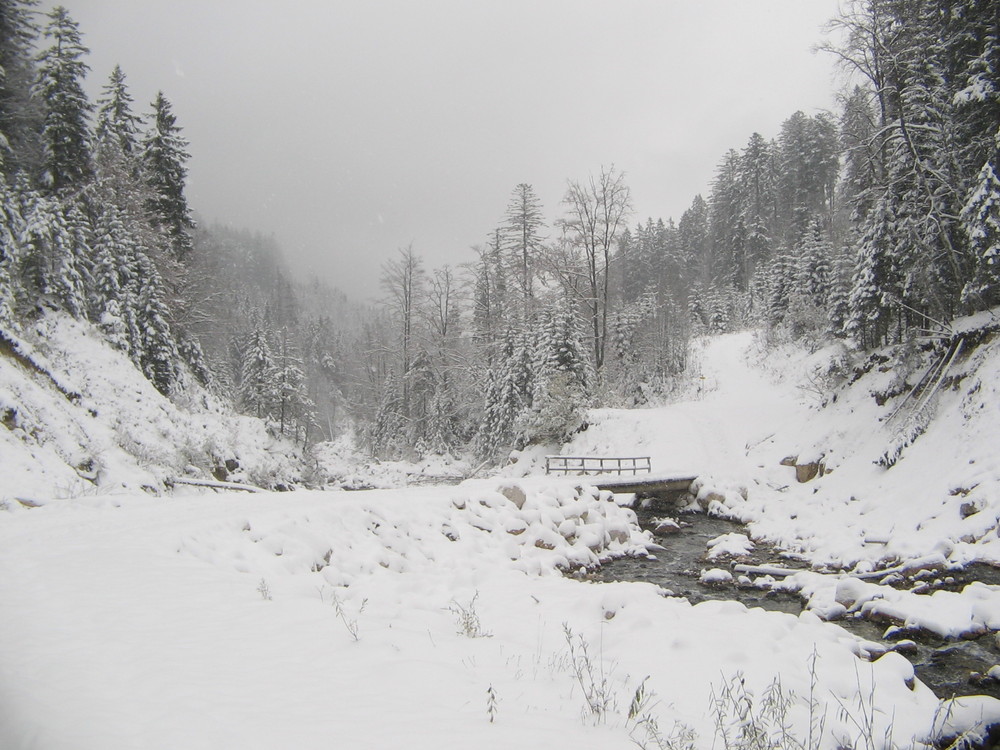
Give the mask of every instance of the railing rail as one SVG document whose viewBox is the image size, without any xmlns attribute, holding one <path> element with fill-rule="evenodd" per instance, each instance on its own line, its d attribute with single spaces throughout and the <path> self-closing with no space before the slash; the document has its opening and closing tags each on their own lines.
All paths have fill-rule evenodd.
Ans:
<svg viewBox="0 0 1000 750">
<path fill-rule="evenodd" d="M 621 475 L 626 474 L 635 475 L 641 472 L 646 473 L 651 471 L 650 456 L 632 457 L 569 456 L 555 455 L 546 456 L 546 474 L 568 474 L 580 475 L 613 474 Z"/>
</svg>

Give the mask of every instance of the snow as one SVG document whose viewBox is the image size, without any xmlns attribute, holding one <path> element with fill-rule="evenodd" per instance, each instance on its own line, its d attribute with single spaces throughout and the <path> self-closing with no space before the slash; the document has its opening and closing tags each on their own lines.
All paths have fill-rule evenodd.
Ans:
<svg viewBox="0 0 1000 750">
<path fill-rule="evenodd" d="M 892 571 L 1000 560 L 1000 456 L 995 455 L 1000 355 L 988 344 L 961 362 L 962 387 L 941 391 L 927 429 L 890 470 L 874 464 L 897 427 L 884 421 L 899 397 L 875 402 L 899 377 L 874 367 L 847 389 L 835 389 L 837 369 L 850 353 L 835 347 L 808 354 L 791 350 L 766 356 L 749 332 L 706 340 L 695 354 L 705 385 L 692 401 L 633 411 L 597 410 L 563 455 L 650 455 L 656 474 L 697 476 L 693 500 L 708 511 L 748 521 L 748 535 L 724 534 L 706 547 L 706 580 L 732 579 L 728 564 L 763 540 L 776 543 L 812 563 L 813 570 L 751 582 L 799 591 L 809 604 L 800 617 L 723 602 L 688 603 L 646 583 L 595 584 L 581 573 L 605 559 L 657 549 L 621 498 L 586 486 L 586 478 L 475 479 L 453 486 L 348 492 L 226 493 L 179 486 L 166 493 L 162 478 L 191 466 L 185 476 L 207 478 L 211 460 L 239 456 L 238 482 L 288 470 L 289 458 L 258 426 L 210 405 L 170 403 L 134 379 L 120 358 L 66 319 L 53 318 L 28 347 L 78 399 L 68 399 L 6 357 L 0 357 L 0 409 L 17 407 L 19 426 L 0 430 L 3 511 L 0 515 L 0 748 L 163 748 L 478 747 L 627 748 L 639 744 L 655 724 L 662 736 L 694 735 L 693 748 L 718 747 L 717 726 L 786 724 L 801 737 L 824 715 L 824 749 L 859 742 L 859 717 L 871 717 L 875 747 L 884 747 L 890 723 L 895 744 L 982 730 L 1000 716 L 992 699 L 968 698 L 944 705 L 917 679 L 905 657 L 854 637 L 827 619 L 865 611 L 950 637 L 1000 628 L 1000 592 L 979 582 L 956 592 L 889 589 L 875 582 Z M 787 458 L 824 463 L 825 474 L 800 484 Z M 768 712 L 768 695 L 779 685 L 790 706 L 784 719 Z M 649 699 L 631 720 L 627 711 L 641 684 Z M 331 474 L 350 451 L 328 446 Z M 385 466 L 384 484 L 415 470 Z M 526 451 L 511 474 L 529 471 L 534 454 Z M 448 471 L 445 459 L 423 472 Z"/>
<path fill-rule="evenodd" d="M 212 479 L 211 471 L 228 460 L 237 463 L 228 479 L 272 486 L 282 482 L 291 483 L 296 475 L 293 447 L 269 437 L 261 421 L 233 414 L 207 392 L 193 385 L 173 401 L 164 397 L 134 369 L 126 356 L 103 343 L 91 326 L 62 314 L 50 313 L 15 343 L 24 361 L 0 355 L 0 415 L 8 429 L 0 429 L 0 461 L 4 477 L 0 487 L 0 502 L 56 496 L 63 497 L 112 492 L 161 491 L 173 475 Z"/>
<path fill-rule="evenodd" d="M 858 681 L 877 683 L 879 700 L 895 706 L 897 721 L 922 728 L 938 701 L 883 658 L 871 664 L 857 659 L 847 634 L 818 620 L 749 610 L 736 603 L 687 604 L 644 584 L 589 585 L 558 575 L 557 568 L 643 549 L 649 538 L 629 522 L 631 512 L 598 493 L 568 493 L 527 486 L 523 507 L 483 487 L 338 493 L 78 498 L 5 513 L 0 530 L 0 596 L 4 609 L 5 637 L 0 640 L 0 703 L 4 708 L 0 746 L 7 748 L 329 747 L 331 737 L 348 747 L 436 747 L 458 743 L 497 748 L 519 744 L 572 748 L 631 747 L 625 710 L 643 676 L 658 699 L 659 727 L 683 723 L 711 737 L 710 694 L 719 679 L 741 674 L 758 696 L 778 673 L 787 689 L 806 696 L 811 655 L 815 648 L 833 728 L 839 700 L 855 701 Z M 565 628 L 588 645 L 596 669 L 604 670 L 616 708 L 596 725 L 570 668 Z M 473 611 L 482 628 L 475 638 L 462 631 L 460 611 Z M 491 686 L 500 701 L 493 724 L 486 713 L 486 693 Z M 603 549 L 579 548 L 583 539 L 604 539 Z M 576 525 L 576 535 L 555 531 L 567 519 Z"/>
</svg>

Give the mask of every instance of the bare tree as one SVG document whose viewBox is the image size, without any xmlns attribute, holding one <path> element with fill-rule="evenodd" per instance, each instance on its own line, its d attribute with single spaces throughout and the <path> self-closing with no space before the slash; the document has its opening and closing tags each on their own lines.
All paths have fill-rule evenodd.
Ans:
<svg viewBox="0 0 1000 750">
<path fill-rule="evenodd" d="M 610 268 L 614 244 L 632 209 L 630 191 L 625 182 L 625 174 L 612 167 L 603 168 L 596 179 L 592 174 L 586 183 L 570 181 L 563 202 L 567 209 L 567 216 L 560 222 L 576 248 L 582 253 L 586 280 L 584 303 L 590 318 L 595 370 L 600 370 L 604 362 L 609 310 Z"/>
<path fill-rule="evenodd" d="M 418 308 L 425 291 L 426 276 L 422 260 L 414 251 L 411 244 L 404 249 L 400 249 L 397 258 L 388 260 L 383 264 L 381 283 L 387 295 L 386 304 L 398 328 L 400 338 L 401 374 L 400 379 L 403 385 L 403 409 L 406 414 L 409 404 L 409 391 L 406 377 L 412 365 Z"/>
</svg>

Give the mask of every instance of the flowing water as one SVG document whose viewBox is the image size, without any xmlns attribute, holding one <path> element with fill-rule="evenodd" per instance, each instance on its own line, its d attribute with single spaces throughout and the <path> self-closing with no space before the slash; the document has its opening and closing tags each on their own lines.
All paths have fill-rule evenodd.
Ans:
<svg viewBox="0 0 1000 750">
<path fill-rule="evenodd" d="M 700 514 L 680 516 L 682 528 L 673 534 L 657 537 L 657 542 L 666 548 L 651 558 L 623 558 L 607 564 L 588 577 L 595 581 L 638 581 L 652 583 L 694 603 L 710 599 L 739 601 L 748 607 L 756 607 L 793 614 L 801 613 L 803 602 L 797 595 L 740 586 L 734 582 L 708 585 L 699 581 L 702 570 L 715 567 L 727 568 L 727 560 L 712 561 L 706 560 L 707 542 L 727 532 L 747 533 L 741 524 Z M 913 663 L 917 676 L 941 698 L 963 695 L 984 694 L 1000 698 L 1000 682 L 977 679 L 1000 661 L 1000 651 L 994 633 L 967 640 L 950 641 L 931 634 L 907 632 L 905 637 L 916 642 L 915 651 L 903 654 Z M 1000 570 L 984 565 L 974 565 L 962 571 L 948 573 L 955 581 L 946 587 L 957 590 L 974 580 L 1000 584 Z M 755 565 L 776 564 L 785 567 L 808 567 L 805 563 L 784 556 L 775 548 L 758 543 L 752 554 L 740 561 Z M 862 619 L 846 618 L 837 623 L 862 638 L 889 646 L 894 645 L 883 638 L 888 626 Z M 640 525 L 652 531 L 656 524 L 652 511 L 638 510 Z"/>
</svg>

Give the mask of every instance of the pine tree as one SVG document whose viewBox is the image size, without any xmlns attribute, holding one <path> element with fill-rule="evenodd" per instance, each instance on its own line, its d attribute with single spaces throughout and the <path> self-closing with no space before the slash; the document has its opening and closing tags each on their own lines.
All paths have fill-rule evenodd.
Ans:
<svg viewBox="0 0 1000 750">
<path fill-rule="evenodd" d="M 160 91 L 152 104 L 151 123 L 142 144 L 142 156 L 149 193 L 146 206 L 150 222 L 164 234 L 174 258 L 183 261 L 187 259 L 192 249 L 192 240 L 190 232 L 195 226 L 184 192 L 187 171 L 186 163 L 190 156 L 186 150 L 188 143 L 181 135 L 170 103 Z"/>
<path fill-rule="evenodd" d="M 32 17 L 37 0 L 0 0 L 0 172 L 11 177 L 19 171 L 32 171 L 35 165 L 38 133 L 41 129 L 41 115 L 31 95 L 35 72 L 32 50 L 39 32 Z"/>
<path fill-rule="evenodd" d="M 161 393 L 168 394 L 180 376 L 179 355 L 168 321 L 169 313 L 165 304 L 160 277 L 155 265 L 145 254 L 136 253 L 136 272 L 141 280 L 136 301 L 137 306 L 135 324 L 138 329 L 140 345 L 139 365 L 144 375 Z"/>
<path fill-rule="evenodd" d="M 759 266 L 771 257 L 776 210 L 774 158 L 772 146 L 758 133 L 753 133 L 740 155 L 737 177 L 739 188 L 741 218 L 744 229 L 745 250 L 744 255 L 746 267 L 741 272 L 746 281 L 745 291 L 751 288 L 750 280 Z"/>
<path fill-rule="evenodd" d="M 534 278 L 543 239 L 542 234 L 545 227 L 541 204 L 530 184 L 522 183 L 515 187 L 507 207 L 502 230 L 504 247 L 508 255 L 512 272 L 511 276 L 515 281 L 522 300 L 522 319 L 526 321 L 530 318 L 534 295 Z"/>
<path fill-rule="evenodd" d="M 273 413 L 276 399 L 275 388 L 275 366 L 267 336 L 262 326 L 258 323 L 251 332 L 242 350 L 238 395 L 240 406 L 246 413 L 259 418 L 269 418 Z"/>
<path fill-rule="evenodd" d="M 133 217 L 127 223 L 132 224 L 145 218 L 140 210 L 146 199 L 146 189 L 142 182 L 142 165 L 139 140 L 140 120 L 132 111 L 133 100 L 128 90 L 124 74 L 119 66 L 115 66 L 98 102 L 95 132 L 95 168 L 98 185 L 98 200 L 102 203 L 112 202 Z"/>
<path fill-rule="evenodd" d="M 19 191 L 21 199 L 20 212 L 24 222 L 23 232 L 18 242 L 21 246 L 17 272 L 24 295 L 25 313 L 29 309 L 28 305 L 44 304 L 79 317 L 86 307 L 86 280 L 88 273 L 89 250 L 86 235 L 86 219 L 79 207 L 72 203 L 67 207 L 57 200 L 23 188 Z"/>
<path fill-rule="evenodd" d="M 281 332 L 281 354 L 275 363 L 275 395 L 276 401 L 275 410 L 281 435 L 286 435 L 286 429 L 293 428 L 296 435 L 301 426 L 304 436 L 313 420 L 314 405 L 307 393 L 303 361 L 293 350 L 288 339 L 288 330 Z"/>
<path fill-rule="evenodd" d="M 64 7 L 58 5 L 48 14 L 49 22 L 43 35 L 53 43 L 38 56 L 38 78 L 35 89 L 43 104 L 44 118 L 42 134 L 43 154 L 41 184 L 52 193 L 81 188 L 92 173 L 88 122 L 92 107 L 83 88 L 83 82 L 89 68 L 82 58 L 90 51 L 83 45 L 78 26 L 71 18 Z"/>
<path fill-rule="evenodd" d="M 962 227 L 968 239 L 975 258 L 975 269 L 962 294 L 963 298 L 975 309 L 988 308 L 1000 303 L 1000 175 L 1000 127 L 995 136 L 996 146 L 992 158 L 985 163 L 971 189 L 961 214 Z"/>
<path fill-rule="evenodd" d="M 586 358 L 580 321 L 565 299 L 559 298 L 551 305 L 545 308 L 539 317 L 532 360 L 532 399 L 530 408 L 520 414 L 517 421 L 517 431 L 526 444 L 562 441 L 578 429 L 583 422 L 589 369 Z"/>
<path fill-rule="evenodd" d="M 132 262 L 135 253 L 131 243 L 131 236 L 127 234 L 116 207 L 108 205 L 98 219 L 95 232 L 93 253 L 94 257 L 92 276 L 94 289 L 89 310 L 91 319 L 97 322 L 107 338 L 114 346 L 133 355 L 138 344 L 136 329 L 126 323 L 126 317 L 134 322 L 134 309 L 128 311 L 131 315 L 127 314 L 123 308 L 123 303 L 127 304 L 131 296 L 124 293 L 123 272 Z"/>
<path fill-rule="evenodd" d="M 401 453 L 406 421 L 403 411 L 402 391 L 394 372 L 390 370 L 383 383 L 379 405 L 367 437 L 370 450 L 374 457 L 395 458 Z"/>
<path fill-rule="evenodd" d="M 515 426 L 522 412 L 530 406 L 530 393 L 532 389 L 532 377 L 530 351 L 526 344 L 527 334 L 508 329 L 505 333 L 494 363 L 486 372 L 484 386 L 484 408 L 477 439 L 478 451 L 485 458 L 496 458 L 501 451 L 517 447 L 519 441 L 515 433 Z"/>
<path fill-rule="evenodd" d="M 6 180 L 0 171 L 0 326 L 13 326 L 16 320 L 15 311 L 15 300 L 22 295 L 20 288 L 21 242 L 24 227 L 19 204 L 13 191 L 8 185 Z"/>
</svg>

